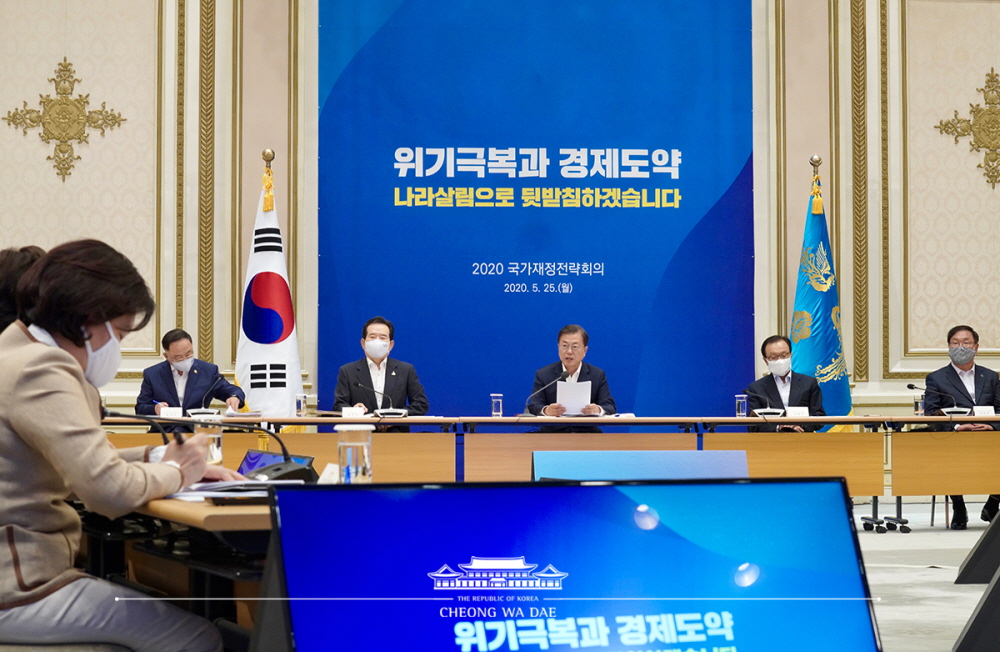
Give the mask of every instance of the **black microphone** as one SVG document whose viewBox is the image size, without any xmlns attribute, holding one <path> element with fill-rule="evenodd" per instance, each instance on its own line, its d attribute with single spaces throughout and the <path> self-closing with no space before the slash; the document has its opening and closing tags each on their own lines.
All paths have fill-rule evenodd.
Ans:
<svg viewBox="0 0 1000 652">
<path fill-rule="evenodd" d="M 931 390 L 925 387 L 920 387 L 910 382 L 906 387 L 911 390 L 917 390 L 936 394 L 947 397 L 951 400 L 953 408 L 957 408 L 957 401 L 952 395 L 934 390 Z"/>
<path fill-rule="evenodd" d="M 392 402 L 391 396 L 359 382 L 355 382 L 356 387 L 369 390 L 380 396 L 385 397 L 389 402 L 389 409 L 384 409 L 380 408 L 373 410 L 373 414 L 380 417 L 405 417 L 407 414 L 407 410 L 403 408 L 395 409 Z"/>
<path fill-rule="evenodd" d="M 104 416 L 108 417 L 135 418 L 157 426 L 156 422 L 172 424 L 209 427 L 213 428 L 224 425 L 229 428 L 251 432 L 260 432 L 274 437 L 281 449 L 283 461 L 278 463 L 255 469 L 250 477 L 260 481 L 283 479 L 301 479 L 308 483 L 315 483 L 318 479 L 318 475 L 314 469 L 294 462 L 284 442 L 274 431 L 262 427 L 239 423 L 222 424 L 217 421 L 203 421 L 195 419 L 177 419 L 161 417 L 152 417 L 145 415 L 126 414 L 104 410 Z M 184 443 L 183 435 L 176 431 L 174 435 L 179 445 Z"/>
<path fill-rule="evenodd" d="M 167 434 L 158 419 L 138 414 L 128 415 L 103 409 L 103 417 L 119 417 L 134 418 L 145 421 L 155 428 L 161 435 L 164 446 L 169 444 L 169 439 Z M 183 438 L 180 433 L 175 431 L 174 433 L 175 439 L 179 445 L 183 443 Z"/>
<path fill-rule="evenodd" d="M 743 393 L 748 395 L 753 396 L 764 399 L 768 409 L 771 409 L 769 398 L 765 395 L 760 394 L 750 391 L 748 388 L 743 390 Z"/>
<path fill-rule="evenodd" d="M 566 380 L 571 375 L 567 370 L 563 370 L 563 372 L 556 378 L 538 390 L 534 391 L 527 397 L 522 414 L 516 416 L 520 417 L 535 416 L 528 411 L 528 405 L 532 397 L 548 388 L 550 386 L 557 382 Z"/>
<path fill-rule="evenodd" d="M 223 378 L 221 374 L 217 372 L 214 380 L 207 391 L 203 395 L 199 403 L 202 409 L 207 409 L 206 401 L 209 397 L 209 395 L 219 382 Z M 210 398 L 208 402 L 212 402 Z"/>
</svg>

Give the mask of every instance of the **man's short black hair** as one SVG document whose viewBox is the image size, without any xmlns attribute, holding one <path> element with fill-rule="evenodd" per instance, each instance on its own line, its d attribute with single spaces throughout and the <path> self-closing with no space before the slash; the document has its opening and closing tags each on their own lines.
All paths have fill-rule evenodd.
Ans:
<svg viewBox="0 0 1000 652">
<path fill-rule="evenodd" d="M 394 341 L 394 326 L 390 321 L 380 316 L 377 316 L 370 319 L 364 323 L 362 335 L 362 339 L 366 339 L 369 325 L 374 324 L 383 324 L 387 326 L 389 330 L 389 337 L 390 341 Z"/>
<path fill-rule="evenodd" d="M 164 351 L 168 351 L 171 344 L 178 341 L 187 339 L 190 343 L 194 341 L 188 332 L 178 328 L 169 331 L 164 335 L 161 341 L 162 347 Z"/>
<path fill-rule="evenodd" d="M 979 335 L 971 326 L 965 325 L 959 325 L 949 329 L 946 342 L 950 344 L 951 338 L 958 332 L 963 331 L 968 331 L 972 334 L 975 344 L 979 344 Z"/>
<path fill-rule="evenodd" d="M 589 336 L 585 329 L 578 325 L 574 324 L 570 324 L 563 327 L 559 332 L 557 336 L 557 344 L 564 335 L 579 333 L 582 335 L 583 342 L 585 347 L 589 346 Z"/>
<path fill-rule="evenodd" d="M 766 359 L 766 348 L 770 345 L 780 341 L 784 341 L 788 345 L 790 353 L 792 348 L 792 344 L 788 337 L 783 335 L 772 335 L 764 340 L 761 346 L 761 356 Z"/>
</svg>

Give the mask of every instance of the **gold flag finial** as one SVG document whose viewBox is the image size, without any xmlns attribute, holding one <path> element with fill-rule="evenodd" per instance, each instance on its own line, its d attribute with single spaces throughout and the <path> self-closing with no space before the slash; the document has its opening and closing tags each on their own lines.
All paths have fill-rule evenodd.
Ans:
<svg viewBox="0 0 1000 652">
<path fill-rule="evenodd" d="M 817 153 L 808 159 L 813 168 L 812 193 L 813 199 L 811 204 L 812 208 L 812 214 L 823 214 L 824 211 L 819 172 L 819 167 L 822 163 L 822 159 Z"/>
<path fill-rule="evenodd" d="M 265 192 L 263 203 L 263 211 L 268 212 L 274 210 L 273 184 L 271 167 L 271 163 L 275 157 L 274 151 L 268 148 L 262 152 L 262 157 L 266 164 L 263 180 L 263 185 Z"/>
</svg>

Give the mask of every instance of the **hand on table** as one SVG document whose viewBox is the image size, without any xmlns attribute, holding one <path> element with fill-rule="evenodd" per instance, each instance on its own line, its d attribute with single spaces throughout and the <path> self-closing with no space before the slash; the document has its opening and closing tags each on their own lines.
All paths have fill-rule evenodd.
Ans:
<svg viewBox="0 0 1000 652">
<path fill-rule="evenodd" d="M 954 430 L 961 431 L 981 431 L 990 430 L 994 429 L 989 425 L 987 424 L 977 423 L 963 423 L 956 426 Z"/>
<path fill-rule="evenodd" d="M 240 400 L 237 396 L 232 396 L 225 401 L 229 409 L 235 412 L 239 411 L 240 407 Z"/>
<path fill-rule="evenodd" d="M 582 414 L 588 414 L 599 415 L 601 412 L 601 407 L 595 404 L 587 404 L 582 410 Z"/>
<path fill-rule="evenodd" d="M 247 480 L 247 478 L 237 472 L 218 465 L 207 465 L 204 476 L 201 480 L 206 481 L 232 481 Z"/>
<path fill-rule="evenodd" d="M 560 416 L 566 412 L 565 407 L 560 404 L 556 403 L 554 404 L 550 404 L 544 407 L 542 411 L 542 416 L 548 416 L 553 417 Z"/>
</svg>

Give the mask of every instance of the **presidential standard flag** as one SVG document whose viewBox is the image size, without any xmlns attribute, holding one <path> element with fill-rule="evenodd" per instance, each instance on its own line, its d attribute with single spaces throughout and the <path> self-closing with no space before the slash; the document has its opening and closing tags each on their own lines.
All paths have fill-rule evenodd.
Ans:
<svg viewBox="0 0 1000 652">
<path fill-rule="evenodd" d="M 237 378 L 246 395 L 249 408 L 268 417 L 287 417 L 295 415 L 295 396 L 303 392 L 293 307 L 287 279 L 286 257 L 274 203 L 271 169 L 266 169 L 255 222 L 252 249 L 249 257 L 243 296 L 243 302 L 236 367 Z"/>
<path fill-rule="evenodd" d="M 841 330 L 841 313 L 835 271 L 821 193 L 820 176 L 813 177 L 813 187 L 806 219 L 798 279 L 795 296 L 790 337 L 793 344 L 792 368 L 795 372 L 816 377 L 822 391 L 824 408 L 827 415 L 843 416 L 852 414 L 852 404 Z"/>
</svg>

